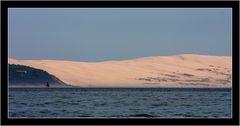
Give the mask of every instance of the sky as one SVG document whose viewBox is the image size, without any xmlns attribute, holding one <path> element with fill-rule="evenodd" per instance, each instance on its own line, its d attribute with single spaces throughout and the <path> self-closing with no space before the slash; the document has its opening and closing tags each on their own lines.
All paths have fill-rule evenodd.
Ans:
<svg viewBox="0 0 240 126">
<path fill-rule="evenodd" d="M 130 8 L 117 9 L 111 8 L 105 9 L 89 8 L 85 9 L 61 8 L 56 9 L 50 8 L 37 9 L 35 8 L 10 8 L 8 14 L 9 20 L 8 24 L 9 32 L 9 57 L 19 59 L 40 59 L 61 60 L 84 61 L 88 62 L 112 60 L 120 60 L 151 56 L 163 56 L 185 54 L 198 54 L 224 56 L 231 56 L 231 9 L 227 9 L 207 8 L 203 9 L 185 8 L 180 9 L 174 8 L 162 9 L 156 8 L 148 9 L 140 8 L 136 9 Z"/>
</svg>

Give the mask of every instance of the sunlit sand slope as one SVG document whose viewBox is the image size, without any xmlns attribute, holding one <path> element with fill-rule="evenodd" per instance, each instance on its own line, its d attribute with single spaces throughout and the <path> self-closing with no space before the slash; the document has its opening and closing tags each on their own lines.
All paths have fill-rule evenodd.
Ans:
<svg viewBox="0 0 240 126">
<path fill-rule="evenodd" d="M 231 87 L 232 85 L 231 75 L 232 71 L 231 58 L 230 56 L 214 56 L 200 55 L 184 54 L 186 55 L 166 56 L 158 56 L 146 57 L 128 60 L 115 61 L 95 62 L 83 62 L 69 61 L 47 60 L 23 60 L 9 59 L 9 64 L 19 64 L 29 66 L 47 71 L 49 73 L 55 76 L 67 84 L 76 86 L 87 87 Z"/>
</svg>

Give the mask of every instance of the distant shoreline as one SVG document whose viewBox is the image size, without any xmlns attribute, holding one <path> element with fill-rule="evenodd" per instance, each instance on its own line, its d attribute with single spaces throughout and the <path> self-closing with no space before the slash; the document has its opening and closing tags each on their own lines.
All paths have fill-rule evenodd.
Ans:
<svg viewBox="0 0 240 126">
<path fill-rule="evenodd" d="M 10 89 L 233 89 L 229 87 L 78 87 L 72 86 L 66 87 L 68 86 L 64 87 L 48 87 L 50 88 L 44 87 L 39 87 L 35 86 L 37 87 L 7 87 Z"/>
</svg>

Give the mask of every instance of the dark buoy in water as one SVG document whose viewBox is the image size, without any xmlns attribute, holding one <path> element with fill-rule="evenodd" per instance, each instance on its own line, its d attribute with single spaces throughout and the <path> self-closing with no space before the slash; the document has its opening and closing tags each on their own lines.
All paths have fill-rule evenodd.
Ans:
<svg viewBox="0 0 240 126">
<path fill-rule="evenodd" d="M 47 81 L 46 87 L 49 88 L 50 86 L 48 82 Z"/>
</svg>

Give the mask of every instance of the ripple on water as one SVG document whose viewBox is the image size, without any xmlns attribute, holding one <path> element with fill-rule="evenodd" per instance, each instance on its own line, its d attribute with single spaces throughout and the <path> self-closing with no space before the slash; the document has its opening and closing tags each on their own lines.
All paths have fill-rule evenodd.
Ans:
<svg viewBox="0 0 240 126">
<path fill-rule="evenodd" d="M 231 90 L 222 90 L 214 89 L 208 90 L 203 89 L 199 90 L 185 89 L 184 90 L 178 89 L 170 89 L 166 90 L 156 89 L 152 90 L 146 89 L 133 89 L 129 90 L 123 89 L 112 90 L 106 89 L 68 89 L 53 89 L 49 90 L 37 89 L 20 89 L 16 90 L 11 90 L 9 96 L 9 116 L 12 117 L 83 117 L 145 117 L 149 118 L 158 117 L 211 117 L 231 117 Z"/>
<path fill-rule="evenodd" d="M 134 115 L 129 115 L 129 117 L 157 117 L 149 114 L 132 114 Z"/>
</svg>

